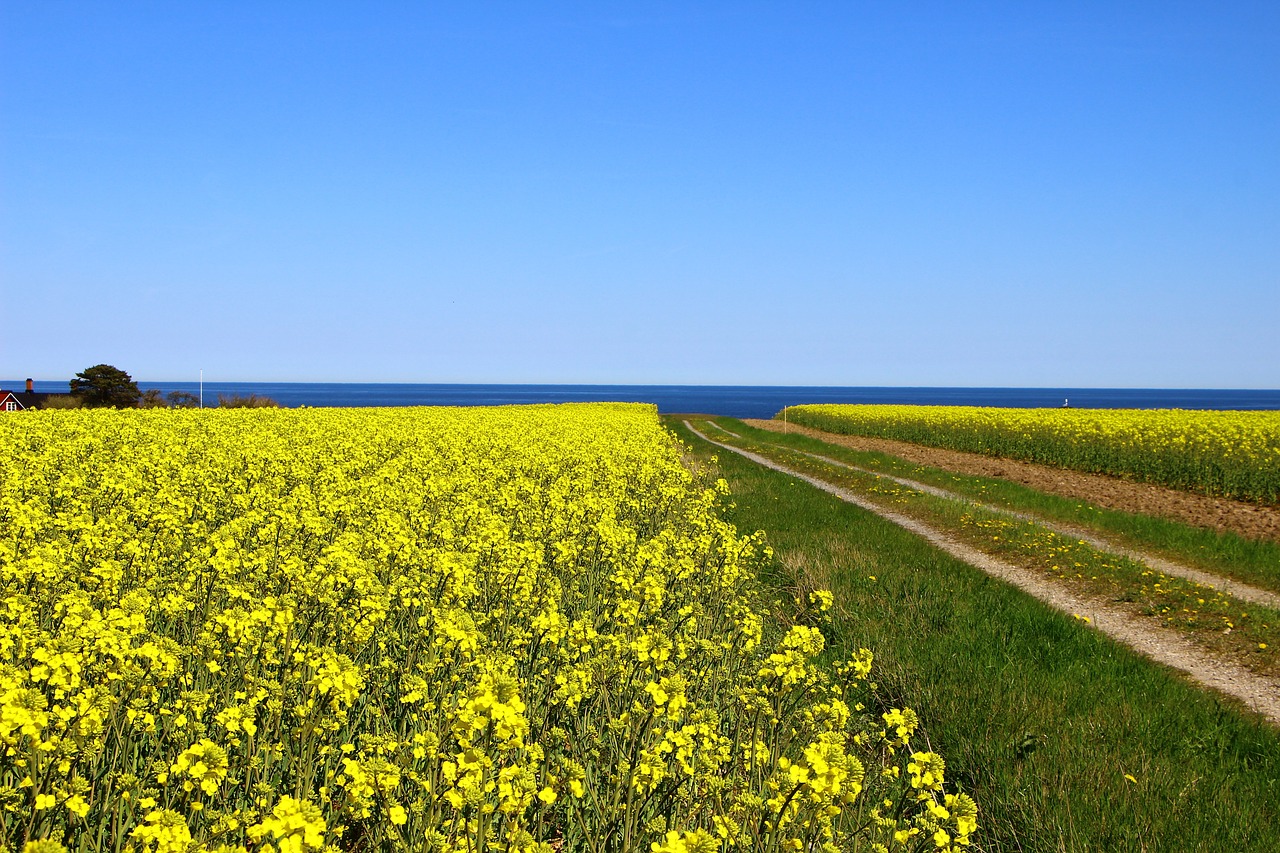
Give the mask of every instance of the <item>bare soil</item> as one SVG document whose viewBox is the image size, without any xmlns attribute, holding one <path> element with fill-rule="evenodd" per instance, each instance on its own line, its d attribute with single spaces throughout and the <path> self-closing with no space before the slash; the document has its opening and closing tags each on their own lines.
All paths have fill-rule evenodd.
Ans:
<svg viewBox="0 0 1280 853">
<path fill-rule="evenodd" d="M 1006 479 L 1044 492 L 1087 501 L 1095 506 L 1167 518 L 1201 527 L 1231 532 L 1250 538 L 1280 541 L 1280 508 L 1202 495 L 1108 476 L 1078 472 L 1039 464 L 924 446 L 888 439 L 842 435 L 772 420 L 744 419 L 751 426 L 777 432 L 795 432 L 860 451 L 885 453 L 920 464 L 968 475 Z"/>
</svg>

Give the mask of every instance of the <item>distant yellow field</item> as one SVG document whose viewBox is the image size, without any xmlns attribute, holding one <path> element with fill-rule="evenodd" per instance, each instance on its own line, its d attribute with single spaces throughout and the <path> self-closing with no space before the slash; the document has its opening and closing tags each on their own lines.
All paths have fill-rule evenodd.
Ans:
<svg viewBox="0 0 1280 853">
<path fill-rule="evenodd" d="M 843 434 L 884 437 L 926 445 L 1038 462 L 1084 471 L 1117 475 L 1210 494 L 1274 504 L 1280 502 L 1280 411 L 1249 411 L 1026 409 L 889 405 L 804 405 L 787 408 L 787 417 L 796 423 Z"/>
<path fill-rule="evenodd" d="M 863 849 L 875 842 L 950 850 L 974 832 L 976 807 L 966 795 L 943 792 L 944 761 L 911 743 L 917 720 L 908 708 L 869 709 L 871 654 L 864 649 L 832 668 L 817 666 L 830 593 L 814 593 L 785 632 L 767 616 L 754 587 L 763 541 L 738 535 L 715 511 L 724 489 L 697 484 L 651 406 L 601 404 L 477 409 L 106 411 L 35 412 L 0 419 L 0 812 L 4 839 L 25 852 L 102 851 L 531 851 L 623 850 L 658 851 Z"/>
</svg>

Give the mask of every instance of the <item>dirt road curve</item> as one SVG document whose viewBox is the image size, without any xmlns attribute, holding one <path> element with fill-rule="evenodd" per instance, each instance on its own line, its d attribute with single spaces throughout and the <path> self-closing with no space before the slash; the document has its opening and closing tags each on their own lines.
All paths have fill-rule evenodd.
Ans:
<svg viewBox="0 0 1280 853">
<path fill-rule="evenodd" d="M 841 435 L 771 420 L 745 419 L 750 426 L 778 432 L 785 429 L 858 450 L 886 453 L 920 464 L 970 475 L 1002 478 L 1045 492 L 1087 501 L 1097 506 L 1169 518 L 1201 527 L 1234 532 L 1250 538 L 1280 540 L 1280 507 L 1271 507 L 1189 493 L 1154 485 L 1130 481 L 1108 476 L 1076 472 L 1043 465 L 923 446 L 894 440 Z"/>
<path fill-rule="evenodd" d="M 926 539 L 941 550 L 995 577 L 1003 579 L 1058 610 L 1088 619 L 1095 628 L 1153 660 L 1183 672 L 1194 681 L 1240 700 L 1280 727 L 1280 681 L 1260 676 L 1234 664 L 1214 658 L 1173 631 L 1152 624 L 1151 620 L 1134 616 L 1105 602 L 1078 596 L 1031 572 L 976 550 L 912 518 L 880 507 L 849 491 L 793 470 L 762 456 L 720 442 L 698 431 L 687 419 L 684 424 L 703 440 L 774 470 L 790 475 L 886 519 Z"/>
</svg>

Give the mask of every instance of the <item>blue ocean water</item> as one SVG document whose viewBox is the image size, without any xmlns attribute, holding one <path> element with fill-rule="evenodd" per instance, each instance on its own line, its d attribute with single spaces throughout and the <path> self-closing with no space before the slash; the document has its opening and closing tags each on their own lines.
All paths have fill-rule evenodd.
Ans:
<svg viewBox="0 0 1280 853">
<path fill-rule="evenodd" d="M 1166 408 L 1243 410 L 1280 410 L 1280 390 L 1008 388 L 634 385 L 553 385 L 233 382 L 205 382 L 203 394 L 206 405 L 216 405 L 218 394 L 239 395 L 256 394 L 271 397 L 285 406 L 345 407 L 433 405 L 462 406 L 603 401 L 655 403 L 662 413 L 692 413 L 769 418 L 785 407 L 807 403 L 878 403 L 1015 407 L 1060 407 L 1067 400 L 1072 408 Z M 198 393 L 200 385 L 195 382 L 156 383 L 139 381 L 139 388 Z M 67 391 L 66 382 L 41 381 L 34 383 L 36 391 Z M 24 381 L 6 381 L 0 388 L 21 391 Z"/>
</svg>

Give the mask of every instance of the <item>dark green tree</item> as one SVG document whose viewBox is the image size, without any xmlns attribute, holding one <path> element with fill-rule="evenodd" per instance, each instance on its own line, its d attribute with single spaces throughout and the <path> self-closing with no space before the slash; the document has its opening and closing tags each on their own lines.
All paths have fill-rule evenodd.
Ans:
<svg viewBox="0 0 1280 853">
<path fill-rule="evenodd" d="M 148 389 L 141 394 L 138 403 L 138 408 L 167 408 L 167 404 L 164 399 L 161 391 L 157 389 Z"/>
<path fill-rule="evenodd" d="M 272 398 L 251 393 L 247 395 L 232 395 L 218 394 L 219 408 L 279 408 L 280 404 Z"/>
<path fill-rule="evenodd" d="M 182 391 L 173 391 L 166 395 L 169 406 L 173 408 L 197 408 L 199 405 L 199 397 L 188 392 Z"/>
<path fill-rule="evenodd" d="M 110 365 L 100 364 L 88 368 L 78 374 L 69 382 L 71 394 L 79 398 L 85 407 L 135 408 L 139 404 L 140 392 L 136 383 L 128 373 Z"/>
</svg>

